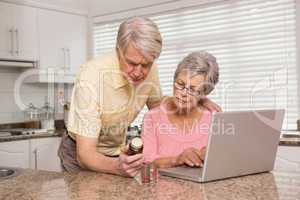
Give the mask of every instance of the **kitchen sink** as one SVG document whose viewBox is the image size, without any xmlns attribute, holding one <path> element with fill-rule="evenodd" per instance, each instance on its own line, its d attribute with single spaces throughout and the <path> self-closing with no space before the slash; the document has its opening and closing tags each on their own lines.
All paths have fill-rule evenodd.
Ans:
<svg viewBox="0 0 300 200">
<path fill-rule="evenodd" d="M 17 170 L 12 168 L 0 167 L 0 180 L 10 178 L 15 176 L 19 173 L 18 172 Z"/>
</svg>

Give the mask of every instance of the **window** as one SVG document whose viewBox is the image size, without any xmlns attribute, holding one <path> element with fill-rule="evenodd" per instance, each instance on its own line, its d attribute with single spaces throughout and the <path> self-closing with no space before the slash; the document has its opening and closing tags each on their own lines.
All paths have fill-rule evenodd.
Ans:
<svg viewBox="0 0 300 200">
<path fill-rule="evenodd" d="M 179 61 L 190 52 L 200 50 L 205 50 L 216 56 L 220 67 L 220 81 L 217 87 L 208 97 L 223 107 L 224 111 L 239 110 L 280 108 L 285 108 L 286 112 L 283 129 L 295 129 L 299 111 L 298 87 L 296 57 L 296 0 L 277 0 L 271 1 L 253 0 L 242 0 L 238 1 L 226 1 L 166 12 L 148 16 L 158 24 L 163 37 L 163 51 L 157 62 L 159 69 L 159 77 L 164 95 L 172 95 L 173 74 Z M 94 25 L 94 55 L 113 50 L 120 21 Z M 137 124 L 141 123 L 144 110 L 139 116 L 135 122 Z"/>
</svg>

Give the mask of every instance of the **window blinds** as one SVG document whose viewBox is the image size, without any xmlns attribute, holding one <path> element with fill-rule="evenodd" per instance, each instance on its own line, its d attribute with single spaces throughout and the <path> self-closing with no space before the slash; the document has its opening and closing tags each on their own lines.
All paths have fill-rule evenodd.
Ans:
<svg viewBox="0 0 300 200">
<path fill-rule="evenodd" d="M 164 95 L 172 95 L 173 74 L 179 61 L 191 51 L 205 50 L 211 53 L 217 58 L 220 68 L 220 82 L 209 98 L 222 106 L 224 111 L 258 109 L 285 108 L 286 112 L 283 129 L 295 129 L 299 111 L 298 87 L 296 57 L 296 0 L 274 0 L 270 1 L 256 0 L 241 0 L 237 1 L 224 1 L 220 3 L 208 4 L 156 14 L 148 16 L 158 24 L 163 38 L 163 48 L 162 53 L 157 62 L 159 70 L 159 77 Z M 94 25 L 94 56 L 114 49 L 118 27 L 121 21 Z M 146 110 L 144 109 L 134 123 L 139 125 L 142 121 L 143 115 Z"/>
</svg>

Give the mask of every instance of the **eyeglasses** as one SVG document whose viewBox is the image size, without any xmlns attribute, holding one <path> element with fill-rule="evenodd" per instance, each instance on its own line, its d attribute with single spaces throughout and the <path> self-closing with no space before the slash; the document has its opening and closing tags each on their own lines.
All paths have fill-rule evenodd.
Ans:
<svg viewBox="0 0 300 200">
<path fill-rule="evenodd" d="M 176 89 L 181 90 L 185 90 L 189 95 L 197 97 L 203 94 L 203 92 L 199 90 L 195 90 L 191 88 L 186 87 L 186 85 L 182 83 L 175 82 L 174 85 Z"/>
</svg>

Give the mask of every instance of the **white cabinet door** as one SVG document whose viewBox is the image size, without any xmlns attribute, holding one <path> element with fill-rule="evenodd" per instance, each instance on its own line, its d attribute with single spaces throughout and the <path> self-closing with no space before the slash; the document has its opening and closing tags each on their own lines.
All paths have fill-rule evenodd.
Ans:
<svg viewBox="0 0 300 200">
<path fill-rule="evenodd" d="M 25 6 L 16 5 L 0 2 L 0 59 L 28 60 L 37 60 L 38 50 L 37 16 L 37 9 Z"/>
<path fill-rule="evenodd" d="M 76 70 L 79 66 L 85 62 L 86 56 L 87 32 L 87 21 L 86 17 L 74 15 L 53 11 L 38 9 L 38 23 L 40 38 L 40 68 L 56 68 L 61 69 L 68 72 Z"/>
<path fill-rule="evenodd" d="M 20 140 L 22 141 L 2 142 L 0 144 L 0 166 L 16 167 L 23 168 L 29 168 L 29 140 Z"/>
<path fill-rule="evenodd" d="M 69 29 L 70 31 L 68 39 L 68 43 L 66 47 L 67 49 L 67 55 L 68 57 L 66 65 L 67 68 L 70 73 L 76 73 L 78 68 L 83 64 L 86 62 L 87 54 L 87 21 L 86 17 L 78 16 L 71 16 L 73 23 L 69 23 Z M 76 23 L 73 22 L 75 21 Z"/>
<path fill-rule="evenodd" d="M 0 2 L 0 59 L 12 59 L 13 57 L 13 48 L 14 44 L 13 37 L 13 16 L 12 11 L 13 13 L 13 7 L 11 4 Z"/>
<path fill-rule="evenodd" d="M 14 27 L 15 45 L 15 53 L 16 59 L 21 60 L 37 60 L 38 56 L 38 45 L 37 14 L 37 10 L 38 9 L 29 7 L 16 5 L 15 7 L 14 5 L 14 22 L 15 20 Z"/>
<path fill-rule="evenodd" d="M 61 171 L 61 167 L 60 160 L 57 154 L 58 148 L 60 144 L 61 138 L 59 137 L 53 137 L 49 138 L 43 138 L 31 139 L 30 142 L 30 155 L 31 159 L 30 164 L 30 168 L 39 170 L 56 171 Z"/>
<path fill-rule="evenodd" d="M 65 26 L 66 22 L 65 18 L 65 14 L 53 11 L 38 9 L 38 25 L 40 42 L 40 68 L 57 68 L 64 69 L 66 61 L 65 57 L 65 53 L 64 49 L 67 44 L 67 39 L 68 41 L 67 35 L 68 31 L 67 31 Z"/>
</svg>

